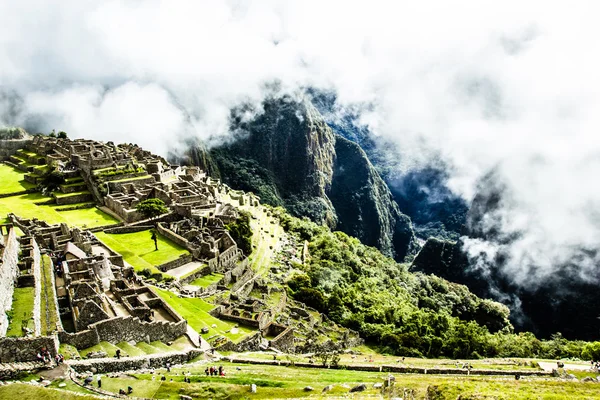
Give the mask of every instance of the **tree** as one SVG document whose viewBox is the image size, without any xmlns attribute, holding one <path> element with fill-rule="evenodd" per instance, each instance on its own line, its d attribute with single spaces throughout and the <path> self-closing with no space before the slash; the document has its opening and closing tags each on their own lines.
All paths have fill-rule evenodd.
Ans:
<svg viewBox="0 0 600 400">
<path fill-rule="evenodd" d="M 66 132 L 62 131 L 60 131 L 59 133 L 58 131 L 57 137 L 62 139 L 66 139 L 68 137 Z"/>
<path fill-rule="evenodd" d="M 136 206 L 136 210 L 140 213 L 146 218 L 153 219 L 159 216 L 168 212 L 169 211 L 165 204 L 161 199 L 155 198 L 151 198 L 141 202 Z"/>
<path fill-rule="evenodd" d="M 239 249 L 241 249 L 245 255 L 249 256 L 252 251 L 252 230 L 250 226 L 250 214 L 245 211 L 239 211 L 239 217 L 234 221 L 226 225 L 225 227 L 229 232 L 232 238 L 236 243 Z"/>
</svg>

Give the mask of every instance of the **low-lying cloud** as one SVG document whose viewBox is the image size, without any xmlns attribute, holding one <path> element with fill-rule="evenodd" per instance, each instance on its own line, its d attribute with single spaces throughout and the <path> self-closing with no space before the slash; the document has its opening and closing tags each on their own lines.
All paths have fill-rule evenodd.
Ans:
<svg viewBox="0 0 600 400">
<path fill-rule="evenodd" d="M 600 190 L 594 182 L 600 174 L 600 92 L 599 81 L 600 59 L 595 52 L 600 29 L 596 19 L 598 5 L 592 1 L 560 6 L 543 2 L 441 1 L 401 2 L 375 1 L 179 1 L 40 1 L 0 2 L 0 125 L 22 125 L 34 131 L 65 130 L 72 136 L 132 142 L 163 154 L 191 135 L 204 139 L 227 136 L 229 110 L 245 101 L 259 105 L 267 86 L 277 82 L 283 94 L 309 87 L 335 91 L 340 105 L 361 111 L 361 120 L 374 134 L 398 144 L 401 170 L 443 161 L 450 169 L 449 188 L 471 201 L 481 178 L 492 169 L 508 190 L 499 208 L 486 217 L 511 241 L 506 272 L 527 285 L 554 274 L 560 266 L 576 259 L 580 278 L 594 280 L 597 261 L 591 250 L 600 248 Z"/>
</svg>

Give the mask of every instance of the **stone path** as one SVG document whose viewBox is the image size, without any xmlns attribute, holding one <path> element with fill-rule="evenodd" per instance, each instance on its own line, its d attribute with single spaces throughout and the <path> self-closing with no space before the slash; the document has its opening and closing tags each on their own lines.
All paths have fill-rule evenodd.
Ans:
<svg viewBox="0 0 600 400">
<path fill-rule="evenodd" d="M 191 272 L 192 272 L 197 269 L 203 265 L 201 262 L 190 262 L 179 267 L 166 271 L 166 273 L 178 279 Z"/>
<path fill-rule="evenodd" d="M 207 351 L 211 349 L 211 345 L 205 340 L 188 324 L 187 327 L 187 332 L 186 332 L 192 343 L 201 350 L 206 352 Z"/>
</svg>

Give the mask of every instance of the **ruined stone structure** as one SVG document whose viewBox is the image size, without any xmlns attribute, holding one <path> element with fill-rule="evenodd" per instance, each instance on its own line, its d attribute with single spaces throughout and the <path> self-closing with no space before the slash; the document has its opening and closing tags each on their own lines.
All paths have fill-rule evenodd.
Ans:
<svg viewBox="0 0 600 400">
<path fill-rule="evenodd" d="M 176 280 L 169 284 L 152 280 L 153 285 L 171 289 L 183 296 L 215 296 L 215 307 L 209 314 L 257 330 L 235 344 L 221 335 L 213 335 L 211 344 L 223 350 L 255 350 L 273 348 L 288 352 L 305 349 L 311 332 L 330 335 L 349 345 L 359 343 L 358 335 L 327 321 L 317 312 L 287 298 L 286 292 L 257 275 L 225 226 L 235 221 L 241 215 L 233 204 L 260 206 L 257 196 L 233 190 L 208 176 L 198 168 L 172 165 L 162 158 L 131 144 L 118 145 L 82 139 L 72 140 L 37 136 L 25 144 L 26 150 L 16 150 L 8 162 L 27 173 L 26 179 L 35 183 L 41 181 L 40 170 L 56 168 L 68 179 L 53 195 L 56 205 L 85 204 L 104 206 L 124 222 L 99 228 L 109 233 L 135 232 L 155 228 L 160 234 L 188 250 L 189 254 L 155 267 Z M 10 310 L 13 284 L 35 286 L 37 299 L 34 303 L 35 334 L 39 334 L 39 269 L 40 249 L 52 254 L 52 263 L 61 270 L 51 279 L 59 307 L 58 339 L 79 349 L 89 348 L 105 340 L 111 343 L 151 341 L 171 342 L 188 332 L 187 322 L 138 277 L 122 257 L 104 244 L 91 232 L 61 224 L 51 224 L 35 219 L 23 219 L 11 214 L 9 220 L 26 234 L 20 244 L 8 230 L 1 239 L 0 250 L 7 261 L 0 274 L 0 306 Z M 150 198 L 160 198 L 169 209 L 168 213 L 152 221 L 145 221 L 135 208 L 139 203 Z M 212 273 L 223 274 L 222 278 L 206 287 L 189 286 L 193 280 Z M 24 248 L 22 259 L 16 259 L 15 246 Z M 20 358 L 29 356 L 25 352 L 18 352 L 9 357 Z M 0 320 L 0 334 L 6 330 L 6 322 Z M 308 257 L 305 243 L 301 259 Z M 269 296 L 276 296 L 277 302 L 270 301 Z M 296 257 L 293 249 L 288 258 Z"/>
<path fill-rule="evenodd" d="M 39 256 L 38 241 L 43 246 L 52 250 L 52 263 L 59 266 L 62 272 L 56 279 L 58 302 L 60 306 L 61 329 L 59 335 L 61 342 L 71 344 L 78 348 L 90 347 L 102 341 L 114 343 L 132 340 L 136 341 L 157 340 L 172 341 L 185 334 L 187 329 L 187 322 L 148 287 L 137 279 L 131 267 L 126 267 L 121 257 L 105 246 L 91 233 L 77 228 L 70 229 L 65 224 L 50 225 L 42 221 L 23 219 L 11 214 L 12 222 L 33 238 L 31 247 L 32 257 Z M 21 262 L 26 263 L 28 258 Z"/>
</svg>

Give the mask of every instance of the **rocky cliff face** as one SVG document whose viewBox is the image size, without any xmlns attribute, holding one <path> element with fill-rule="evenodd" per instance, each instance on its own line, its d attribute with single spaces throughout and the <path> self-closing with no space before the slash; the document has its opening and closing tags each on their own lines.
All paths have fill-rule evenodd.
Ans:
<svg viewBox="0 0 600 400">
<path fill-rule="evenodd" d="M 343 231 L 358 238 L 366 244 L 378 247 L 387 254 L 402 259 L 414 249 L 414 237 L 410 219 L 399 211 L 387 187 L 359 146 L 333 133 L 320 114 L 309 101 L 285 98 L 267 101 L 264 105 L 264 112 L 251 121 L 233 120 L 232 130 L 237 136 L 234 142 L 210 150 L 207 155 L 196 147 L 191 149 L 188 160 L 206 169 L 232 187 L 257 193 L 264 203 L 284 206 L 295 216 L 306 216 L 315 221 Z"/>
<path fill-rule="evenodd" d="M 335 150 L 336 155 L 331 190 L 327 193 L 337 213 L 339 222 L 337 228 L 353 236 L 360 238 L 364 244 L 378 248 L 387 254 L 393 254 L 396 248 L 400 255 L 413 252 L 414 235 L 409 217 L 401 213 L 387 186 L 369 161 L 364 151 L 355 143 L 336 135 Z"/>
</svg>

